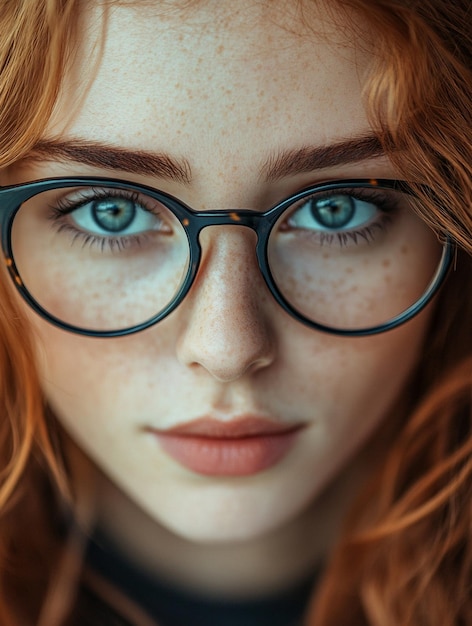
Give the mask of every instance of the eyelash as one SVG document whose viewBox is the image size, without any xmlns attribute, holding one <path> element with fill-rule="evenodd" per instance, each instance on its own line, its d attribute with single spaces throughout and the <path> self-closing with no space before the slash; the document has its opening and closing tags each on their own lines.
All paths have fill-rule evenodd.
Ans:
<svg viewBox="0 0 472 626">
<path fill-rule="evenodd" d="M 88 248 L 96 247 L 102 252 L 110 251 L 111 252 L 122 252 L 134 246 L 141 246 L 145 241 L 146 237 L 145 233 L 138 235 L 130 235 L 123 237 L 102 237 L 88 233 L 84 233 L 67 224 L 58 224 L 57 228 L 57 232 L 68 232 L 72 237 L 72 244 L 81 239 L 82 248 L 90 247 Z"/>
<path fill-rule="evenodd" d="M 98 235 L 80 230 L 72 224 L 63 221 L 65 217 L 92 201 L 114 197 L 126 198 L 135 203 L 153 215 L 159 218 L 159 212 L 147 205 L 146 200 L 138 192 L 122 189 L 97 189 L 91 188 L 82 194 L 78 193 L 75 199 L 61 198 L 55 204 L 49 206 L 50 213 L 49 217 L 58 232 L 67 232 L 71 237 L 72 245 L 80 241 L 83 247 L 97 248 L 101 252 L 121 252 L 137 246 L 141 246 L 151 239 L 150 233 L 145 231 L 140 233 L 117 236 L 109 235 Z M 376 221 L 360 228 L 338 232 L 298 230 L 300 235 L 320 246 L 331 246 L 336 245 L 342 248 L 351 245 L 369 244 L 375 241 L 376 233 L 385 229 L 392 223 L 394 215 L 400 208 L 396 199 L 387 193 L 377 189 L 342 189 L 332 190 L 322 195 L 315 194 L 306 196 L 290 213 L 285 222 L 306 202 L 313 198 L 321 197 L 326 198 L 337 195 L 343 195 L 350 196 L 360 201 L 368 202 L 377 208 L 378 214 Z M 281 224 L 281 230 L 297 230 L 289 225 L 285 228 Z"/>
<path fill-rule="evenodd" d="M 400 209 L 398 202 L 386 192 L 376 189 L 364 189 L 366 188 L 348 189 L 342 188 L 340 189 L 333 189 L 327 192 L 322 195 L 316 194 L 306 196 L 293 210 L 290 215 L 292 215 L 301 207 L 303 203 L 311 199 L 320 197 L 327 198 L 331 196 L 342 195 L 350 196 L 360 201 L 368 202 L 377 208 L 379 214 L 375 222 L 358 229 L 335 232 L 323 231 L 303 232 L 303 236 L 309 239 L 317 239 L 316 243 L 321 246 L 326 245 L 331 246 L 336 244 L 343 248 L 351 242 L 355 245 L 359 245 L 362 243 L 372 243 L 375 239 L 375 231 L 382 231 L 392 223 L 394 216 Z M 289 225 L 286 230 L 291 230 Z M 359 243 L 359 239 L 364 240 Z M 291 219 L 289 215 L 287 219 Z"/>
<path fill-rule="evenodd" d="M 325 232 L 318 233 L 319 241 L 319 245 L 333 245 L 334 237 L 338 240 L 337 242 L 341 248 L 349 245 L 350 241 L 355 245 L 360 245 L 363 243 L 372 243 L 375 239 L 375 231 L 382 231 L 392 223 L 392 217 L 389 215 L 383 215 L 379 221 L 370 226 L 366 226 L 361 229 L 350 231 L 329 234 Z M 357 241 L 360 239 L 364 240 L 361 242 Z"/>
<path fill-rule="evenodd" d="M 145 232 L 137 234 L 121 236 L 101 236 L 81 231 L 73 225 L 61 222 L 63 218 L 84 206 L 90 202 L 111 197 L 125 198 L 136 203 L 151 214 L 159 217 L 158 213 L 147 206 L 138 192 L 120 189 L 96 189 L 90 188 L 83 197 L 83 202 L 79 198 L 73 201 L 66 198 L 59 199 L 56 204 L 49 206 L 50 213 L 49 217 L 58 232 L 68 232 L 72 237 L 72 244 L 81 239 L 82 247 L 97 247 L 101 252 L 105 252 L 107 248 L 111 252 L 121 252 L 136 245 L 141 246 L 150 236 Z"/>
</svg>

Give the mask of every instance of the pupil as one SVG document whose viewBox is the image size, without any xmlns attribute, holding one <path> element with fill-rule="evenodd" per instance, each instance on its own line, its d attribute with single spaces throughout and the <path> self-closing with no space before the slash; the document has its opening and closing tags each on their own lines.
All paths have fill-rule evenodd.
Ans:
<svg viewBox="0 0 472 626">
<path fill-rule="evenodd" d="M 94 219 L 99 226 L 107 231 L 118 232 L 124 230 L 130 225 L 134 218 L 135 214 L 135 207 L 133 201 L 123 198 L 112 198 L 94 201 L 92 204 L 92 210 Z"/>
<path fill-rule="evenodd" d="M 334 229 L 343 227 L 351 221 L 355 211 L 354 200 L 350 196 L 342 195 L 337 195 L 322 199 L 312 200 L 312 206 L 311 208 L 313 216 L 325 227 Z"/>
</svg>

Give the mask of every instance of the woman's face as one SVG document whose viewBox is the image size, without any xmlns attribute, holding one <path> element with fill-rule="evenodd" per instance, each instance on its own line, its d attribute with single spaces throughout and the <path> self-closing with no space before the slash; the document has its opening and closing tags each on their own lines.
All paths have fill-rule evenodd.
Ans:
<svg viewBox="0 0 472 626">
<path fill-rule="evenodd" d="M 259 536 L 298 516 L 351 460 L 393 406 L 418 357 L 428 315 L 423 314 L 396 330 L 369 338 L 344 338 L 318 332 L 295 321 L 274 301 L 257 268 L 254 234 L 244 227 L 217 226 L 204 230 L 202 262 L 193 287 L 183 303 L 161 323 L 141 333 L 122 338 L 102 339 L 83 337 L 60 330 L 32 314 L 41 346 L 40 372 L 44 389 L 53 411 L 68 433 L 114 483 L 152 518 L 181 536 L 196 540 L 234 540 Z M 266 209 L 308 185 L 327 180 L 347 178 L 396 177 L 387 160 L 379 154 L 352 156 L 352 151 L 334 161 L 289 168 L 274 180 L 263 176 L 262 168 L 280 154 L 372 135 L 361 99 L 362 80 L 369 58 L 362 46 L 354 47 L 346 30 L 331 22 L 322 8 L 307 6 L 303 20 L 286 2 L 267 3 L 249 0 L 243 3 L 199 2 L 182 10 L 174 1 L 155 7 L 112 6 L 104 32 L 97 10 L 79 30 L 84 37 L 74 66 L 68 73 L 46 138 L 91 141 L 128 150 L 164 154 L 190 167 L 191 181 L 151 173 L 132 174 L 117 163 L 84 163 L 56 154 L 26 163 L 13 174 L 15 181 L 66 175 L 108 176 L 143 183 L 170 193 L 196 209 Z M 104 48 L 96 46 L 101 34 L 105 33 Z M 173 428 L 172 436 L 157 434 Z"/>
</svg>

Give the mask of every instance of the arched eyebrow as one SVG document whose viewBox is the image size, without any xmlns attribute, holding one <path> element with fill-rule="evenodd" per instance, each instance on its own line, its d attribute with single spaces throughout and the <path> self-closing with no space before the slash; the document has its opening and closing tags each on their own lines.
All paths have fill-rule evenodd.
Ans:
<svg viewBox="0 0 472 626">
<path fill-rule="evenodd" d="M 132 150 L 105 143 L 80 139 L 62 140 L 54 140 L 42 140 L 35 144 L 24 160 L 64 160 L 83 164 L 107 170 L 120 171 L 141 175 L 148 175 L 166 179 L 171 179 L 186 184 L 190 183 L 191 177 L 190 164 L 184 159 L 177 159 L 165 153 L 157 153 L 140 150 Z"/>
<path fill-rule="evenodd" d="M 169 154 L 124 148 L 109 144 L 81 139 L 59 140 L 50 139 L 38 141 L 23 161 L 64 160 L 88 165 L 106 170 L 119 171 L 140 175 L 148 175 L 187 184 L 191 182 L 192 174 L 189 162 L 184 158 L 177 158 Z M 380 141 L 374 134 L 337 141 L 333 144 L 282 151 L 272 154 L 261 167 L 259 179 L 272 182 L 280 179 L 302 173 L 373 159 L 384 154 Z"/>
<path fill-rule="evenodd" d="M 304 147 L 300 149 L 285 151 L 272 155 L 263 166 L 261 170 L 261 178 L 268 181 L 273 182 L 286 177 L 321 169 L 355 163 L 379 157 L 384 155 L 384 151 L 378 137 L 373 134 L 339 141 L 330 145 L 311 147 Z"/>
</svg>

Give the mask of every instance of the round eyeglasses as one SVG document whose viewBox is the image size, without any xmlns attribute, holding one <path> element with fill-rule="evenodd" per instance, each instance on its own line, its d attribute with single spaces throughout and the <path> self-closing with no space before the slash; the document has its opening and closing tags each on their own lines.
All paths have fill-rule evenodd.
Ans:
<svg viewBox="0 0 472 626">
<path fill-rule="evenodd" d="M 266 211 L 244 210 L 218 210 L 196 211 L 170 195 L 149 187 L 113 179 L 76 177 L 42 180 L 0 189 L 0 214 L 3 250 L 10 275 L 20 294 L 43 318 L 64 329 L 84 335 L 104 337 L 126 335 L 146 329 L 166 317 L 183 301 L 197 274 L 202 255 L 200 232 L 212 225 L 237 225 L 252 229 L 257 235 L 255 250 L 259 268 L 272 295 L 287 313 L 309 327 L 338 335 L 357 336 L 379 333 L 394 328 L 412 318 L 429 302 L 445 278 L 453 255 L 453 243 L 447 238 L 443 241 L 418 217 L 412 207 L 416 201 L 406 182 L 390 180 L 343 180 L 314 185 L 295 194 Z"/>
</svg>

